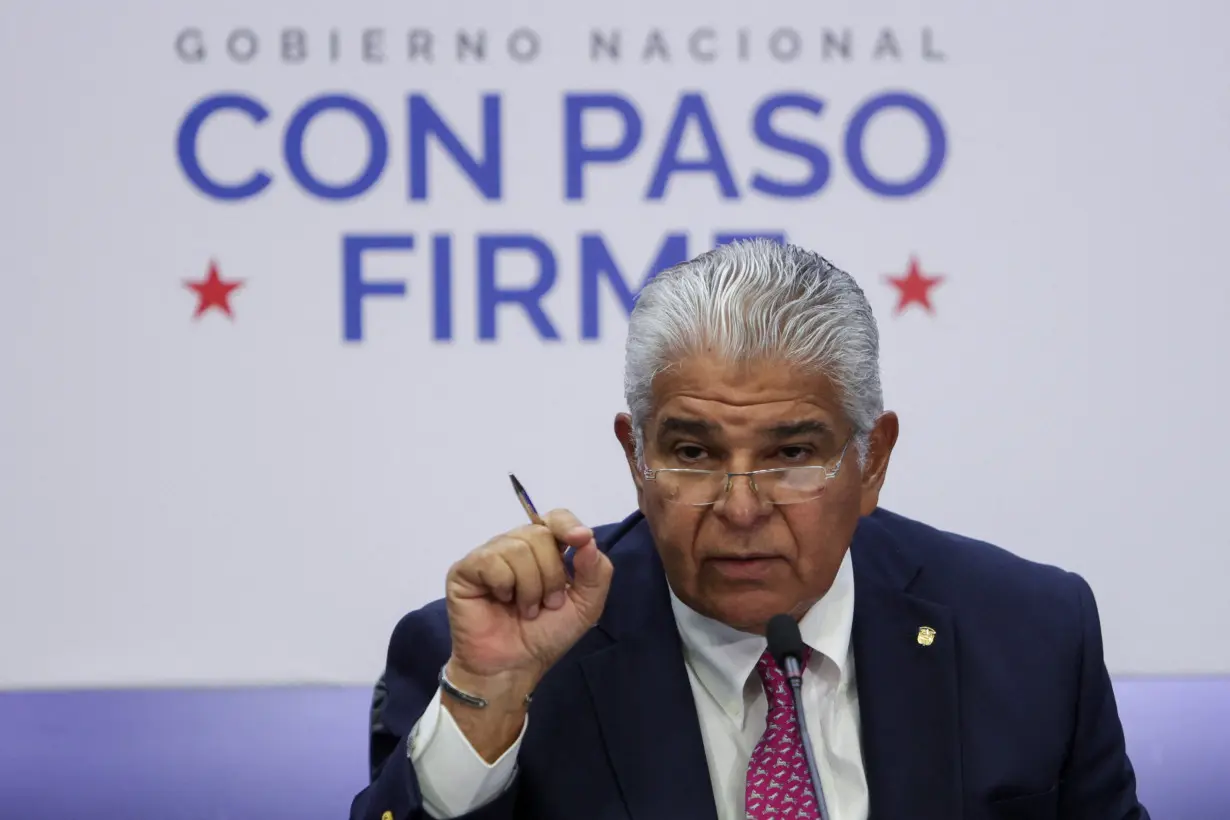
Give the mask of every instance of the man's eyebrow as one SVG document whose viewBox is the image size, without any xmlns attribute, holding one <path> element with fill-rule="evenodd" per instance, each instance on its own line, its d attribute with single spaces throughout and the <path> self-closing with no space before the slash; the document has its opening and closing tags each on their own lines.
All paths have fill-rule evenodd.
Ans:
<svg viewBox="0 0 1230 820">
<path fill-rule="evenodd" d="M 677 417 L 666 417 L 659 425 L 659 439 L 674 434 L 708 438 L 714 437 L 718 430 L 716 426 L 703 420 Z"/>
<path fill-rule="evenodd" d="M 816 420 L 802 420 L 800 421 L 780 423 L 760 430 L 764 436 L 777 440 L 780 440 L 809 435 L 831 435 L 833 431 L 826 423 Z"/>
</svg>

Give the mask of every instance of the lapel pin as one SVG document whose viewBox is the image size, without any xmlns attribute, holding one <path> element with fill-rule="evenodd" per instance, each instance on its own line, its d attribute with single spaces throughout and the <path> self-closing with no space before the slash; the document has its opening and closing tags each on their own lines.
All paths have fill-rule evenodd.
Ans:
<svg viewBox="0 0 1230 820">
<path fill-rule="evenodd" d="M 385 811 L 381 816 L 381 820 L 393 820 L 394 816 L 391 811 Z"/>
<path fill-rule="evenodd" d="M 917 643 L 922 646 L 929 646 L 933 644 L 936 636 L 936 630 L 928 626 L 923 626 L 919 628 L 917 636 Z"/>
</svg>

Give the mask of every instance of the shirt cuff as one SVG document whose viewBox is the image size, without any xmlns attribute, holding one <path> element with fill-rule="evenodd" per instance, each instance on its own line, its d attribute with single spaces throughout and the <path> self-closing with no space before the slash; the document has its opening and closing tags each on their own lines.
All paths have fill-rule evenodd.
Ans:
<svg viewBox="0 0 1230 820">
<path fill-rule="evenodd" d="M 511 783 L 516 773 L 517 755 L 528 724 L 527 718 L 516 741 L 493 764 L 488 764 L 474 749 L 457 725 L 451 714 L 441 703 L 441 694 L 438 689 L 412 732 L 407 754 L 416 774 L 425 812 L 432 818 L 454 818 L 476 810 L 498 797 Z"/>
</svg>

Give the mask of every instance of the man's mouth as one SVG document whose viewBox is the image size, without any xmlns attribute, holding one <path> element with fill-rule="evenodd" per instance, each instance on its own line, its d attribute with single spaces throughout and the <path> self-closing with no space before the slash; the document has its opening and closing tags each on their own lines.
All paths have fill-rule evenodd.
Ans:
<svg viewBox="0 0 1230 820">
<path fill-rule="evenodd" d="M 783 560 L 780 556 L 767 553 L 749 553 L 745 554 L 721 555 L 708 559 L 708 563 L 719 573 L 729 578 L 753 580 L 763 577 L 774 571 Z"/>
</svg>

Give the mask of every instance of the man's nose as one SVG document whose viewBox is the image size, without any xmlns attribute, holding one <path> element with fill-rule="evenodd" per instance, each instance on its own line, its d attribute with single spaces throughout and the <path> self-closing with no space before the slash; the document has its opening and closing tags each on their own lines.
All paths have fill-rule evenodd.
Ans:
<svg viewBox="0 0 1230 820">
<path fill-rule="evenodd" d="M 753 475 L 734 475 L 727 478 L 724 493 L 718 498 L 713 510 L 736 526 L 746 526 L 754 523 L 769 512 L 772 507 L 756 488 Z"/>
</svg>

